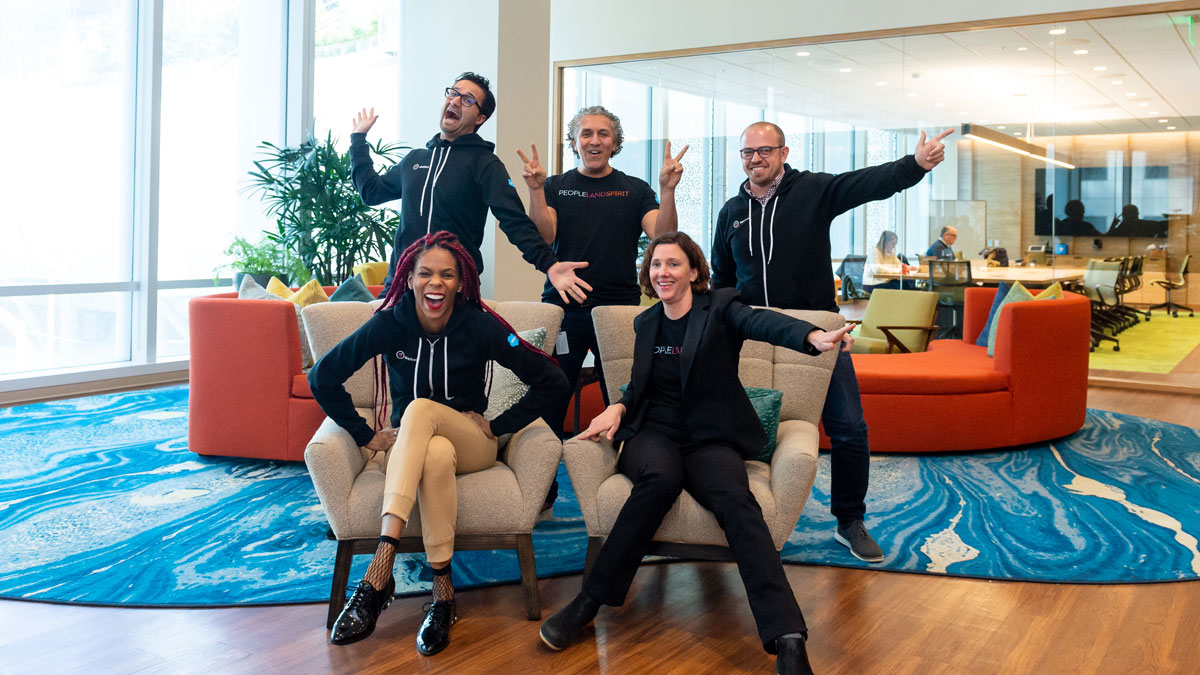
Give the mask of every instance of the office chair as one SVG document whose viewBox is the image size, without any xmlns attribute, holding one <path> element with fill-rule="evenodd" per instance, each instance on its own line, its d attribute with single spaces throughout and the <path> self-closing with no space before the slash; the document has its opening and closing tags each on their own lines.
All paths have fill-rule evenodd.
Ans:
<svg viewBox="0 0 1200 675">
<path fill-rule="evenodd" d="M 1163 309 L 1177 319 L 1179 310 L 1187 310 L 1190 316 L 1194 316 L 1193 310 L 1189 307 L 1177 304 L 1171 301 L 1171 291 L 1186 287 L 1186 275 L 1191 255 L 1186 255 L 1178 272 L 1178 281 L 1164 280 L 1155 280 L 1154 283 L 1164 288 L 1166 292 L 1166 301 L 1162 303 L 1150 307 L 1147 313 L 1156 309 Z"/>
</svg>

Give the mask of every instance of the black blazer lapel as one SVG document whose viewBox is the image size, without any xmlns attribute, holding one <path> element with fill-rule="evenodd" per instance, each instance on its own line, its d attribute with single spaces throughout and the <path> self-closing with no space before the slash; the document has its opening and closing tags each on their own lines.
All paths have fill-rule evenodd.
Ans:
<svg viewBox="0 0 1200 675">
<path fill-rule="evenodd" d="M 682 348 L 681 375 L 683 391 L 686 391 L 687 383 L 697 350 L 710 314 L 709 310 L 710 296 L 706 293 L 693 295 L 693 304 L 689 314 L 685 338 Z"/>
<path fill-rule="evenodd" d="M 659 303 L 644 314 L 644 320 L 640 328 L 635 334 L 633 369 L 631 373 L 631 382 L 638 400 L 634 401 L 635 406 L 639 406 L 645 395 L 648 384 L 649 373 L 653 362 L 653 345 L 659 331 L 663 306 Z"/>
</svg>

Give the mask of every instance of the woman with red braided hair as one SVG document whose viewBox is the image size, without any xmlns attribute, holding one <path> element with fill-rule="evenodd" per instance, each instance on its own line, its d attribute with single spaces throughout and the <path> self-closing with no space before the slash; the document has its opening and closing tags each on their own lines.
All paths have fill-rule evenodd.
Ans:
<svg viewBox="0 0 1200 675">
<path fill-rule="evenodd" d="M 395 587 L 392 571 L 398 540 L 417 502 L 420 506 L 424 547 L 433 575 L 433 600 L 417 636 L 417 651 L 429 656 L 448 646 L 450 626 L 457 620 L 450 566 L 454 545 L 457 500 L 455 476 L 491 468 L 497 457 L 497 436 L 522 429 L 567 392 L 567 380 L 556 364 L 540 350 L 519 338 L 510 326 L 481 302 L 479 278 L 473 260 L 454 235 L 444 231 L 426 235 L 408 247 L 398 259 L 394 283 L 373 317 L 324 356 L 307 376 L 314 397 L 325 413 L 367 450 L 388 452 L 380 542 L 368 570 L 333 627 L 329 642 L 342 646 L 370 636 L 382 611 L 390 601 Z M 343 383 L 365 363 L 380 354 L 386 363 L 392 398 L 391 428 L 383 425 L 381 379 L 377 375 L 374 429 L 356 411 Z M 487 408 L 486 380 L 490 360 L 511 369 L 530 389 L 510 410 L 489 421 L 480 414 Z"/>
</svg>

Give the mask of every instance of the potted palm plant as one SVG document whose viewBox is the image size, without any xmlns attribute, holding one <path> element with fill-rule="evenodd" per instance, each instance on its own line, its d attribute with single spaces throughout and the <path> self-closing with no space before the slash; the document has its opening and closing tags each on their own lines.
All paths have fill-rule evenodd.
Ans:
<svg viewBox="0 0 1200 675">
<path fill-rule="evenodd" d="M 386 260 L 399 218 L 393 210 L 371 208 L 362 202 L 351 181 L 349 152 L 340 152 L 331 133 L 320 142 L 311 135 L 297 148 L 281 147 L 269 142 L 259 144 L 262 159 L 255 162 L 248 191 L 261 195 L 267 214 L 276 218 L 277 231 L 270 236 L 295 255 L 303 267 L 314 277 L 327 284 L 335 284 L 351 276 L 353 267 L 359 263 Z M 378 142 L 370 149 L 384 161 L 384 171 L 399 160 L 407 146 Z"/>
<path fill-rule="evenodd" d="M 243 278 L 247 275 L 251 276 L 256 282 L 265 287 L 273 275 L 286 284 L 290 281 L 301 284 L 307 281 L 308 273 L 295 256 L 290 255 L 288 250 L 271 233 L 265 233 L 258 242 L 252 242 L 242 237 L 235 237 L 233 242 L 222 252 L 230 261 L 216 268 L 214 283 L 219 283 L 220 274 L 224 271 L 234 271 L 234 288 L 240 288 Z"/>
</svg>

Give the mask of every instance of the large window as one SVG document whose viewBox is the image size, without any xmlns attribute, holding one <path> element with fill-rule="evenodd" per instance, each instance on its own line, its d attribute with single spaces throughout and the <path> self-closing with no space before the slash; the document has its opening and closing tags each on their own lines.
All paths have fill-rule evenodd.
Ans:
<svg viewBox="0 0 1200 675">
<path fill-rule="evenodd" d="M 400 100 L 399 41 L 399 3 L 382 0 L 339 0 L 335 2 L 321 2 L 316 4 L 314 78 L 314 127 L 316 135 L 322 139 L 331 132 L 343 148 L 348 147 L 352 118 L 363 108 L 373 108 L 381 120 L 373 131 L 374 138 L 394 137 L 395 133 L 383 130 L 398 128 Z"/>
</svg>

